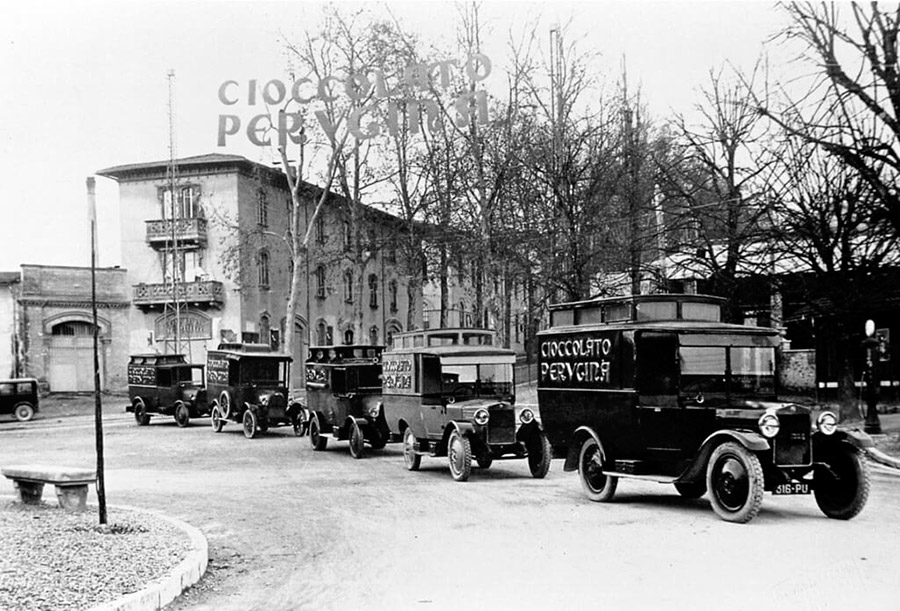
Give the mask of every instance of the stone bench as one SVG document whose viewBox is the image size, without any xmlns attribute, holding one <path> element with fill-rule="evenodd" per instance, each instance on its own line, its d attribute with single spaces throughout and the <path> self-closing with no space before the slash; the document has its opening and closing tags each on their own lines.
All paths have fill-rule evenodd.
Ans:
<svg viewBox="0 0 900 611">
<path fill-rule="evenodd" d="M 83 468 L 42 465 L 18 465 L 0 468 L 0 473 L 13 481 L 20 501 L 26 504 L 40 504 L 44 485 L 49 484 L 55 485 L 59 506 L 66 510 L 73 511 L 86 511 L 86 505 L 88 485 L 96 482 L 96 470 Z"/>
</svg>

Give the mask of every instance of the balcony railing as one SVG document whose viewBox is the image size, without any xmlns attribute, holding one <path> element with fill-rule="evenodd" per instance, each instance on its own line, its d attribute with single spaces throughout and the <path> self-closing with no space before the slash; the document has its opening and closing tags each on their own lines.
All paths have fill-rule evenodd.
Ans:
<svg viewBox="0 0 900 611">
<path fill-rule="evenodd" d="M 224 302 L 224 292 L 222 283 L 217 281 L 197 281 L 193 282 L 180 282 L 175 284 L 176 296 L 173 296 L 173 287 L 171 283 L 149 284 L 142 283 L 133 286 L 133 302 L 135 306 L 144 308 L 161 307 L 176 300 L 182 303 L 200 307 L 221 307 Z"/>
<path fill-rule="evenodd" d="M 173 222 L 174 224 L 174 236 L 181 246 L 205 246 L 207 242 L 207 220 L 202 218 L 179 218 L 174 221 L 170 220 L 146 220 L 146 242 L 153 247 L 164 247 L 173 241 Z"/>
</svg>

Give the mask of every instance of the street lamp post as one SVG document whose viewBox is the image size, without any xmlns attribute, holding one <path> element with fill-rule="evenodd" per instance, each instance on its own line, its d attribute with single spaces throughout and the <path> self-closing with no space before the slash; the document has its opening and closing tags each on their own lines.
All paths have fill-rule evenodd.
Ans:
<svg viewBox="0 0 900 611">
<path fill-rule="evenodd" d="M 882 430 L 877 410 L 877 405 L 879 390 L 879 383 L 876 365 L 875 354 L 879 341 L 874 337 L 875 323 L 871 319 L 866 321 L 865 327 L 866 337 L 862 343 L 865 350 L 866 362 L 864 375 L 866 402 L 867 407 L 864 425 L 864 432 L 871 434 L 881 434 Z"/>
</svg>

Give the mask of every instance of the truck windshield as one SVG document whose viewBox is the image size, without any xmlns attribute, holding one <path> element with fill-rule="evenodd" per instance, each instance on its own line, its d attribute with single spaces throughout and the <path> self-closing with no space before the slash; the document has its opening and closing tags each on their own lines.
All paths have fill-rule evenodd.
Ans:
<svg viewBox="0 0 900 611">
<path fill-rule="evenodd" d="M 442 394 L 458 397 L 475 396 L 495 396 L 512 394 L 513 370 L 512 364 L 506 363 L 484 364 L 444 364 L 442 368 Z"/>
<path fill-rule="evenodd" d="M 774 394 L 774 348 L 769 346 L 762 347 L 728 346 L 681 346 L 679 350 L 681 377 L 681 391 L 687 393 L 715 393 L 741 395 Z"/>
</svg>

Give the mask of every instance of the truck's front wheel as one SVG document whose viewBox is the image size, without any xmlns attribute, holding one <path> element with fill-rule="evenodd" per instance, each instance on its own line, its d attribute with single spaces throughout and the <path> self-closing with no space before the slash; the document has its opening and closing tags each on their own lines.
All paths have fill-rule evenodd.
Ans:
<svg viewBox="0 0 900 611">
<path fill-rule="evenodd" d="M 848 520 L 859 514 L 866 504 L 870 487 L 870 475 L 866 461 L 859 453 L 848 447 L 839 447 L 823 456 L 817 456 L 818 460 L 824 464 L 816 466 L 814 474 L 814 494 L 817 504 L 824 514 L 830 518 Z"/>
<path fill-rule="evenodd" d="M 468 479 L 471 473 L 472 465 L 472 453 L 470 440 L 456 430 L 452 430 L 448 442 L 448 457 L 452 477 L 456 481 L 464 482 Z"/>
<path fill-rule="evenodd" d="M 762 468 L 758 457 L 736 442 L 727 442 L 716 447 L 711 456 L 707 468 L 707 486 L 713 510 L 722 520 L 739 523 L 746 523 L 755 517 L 760 509 L 764 488 L 764 482 Z"/>
</svg>

